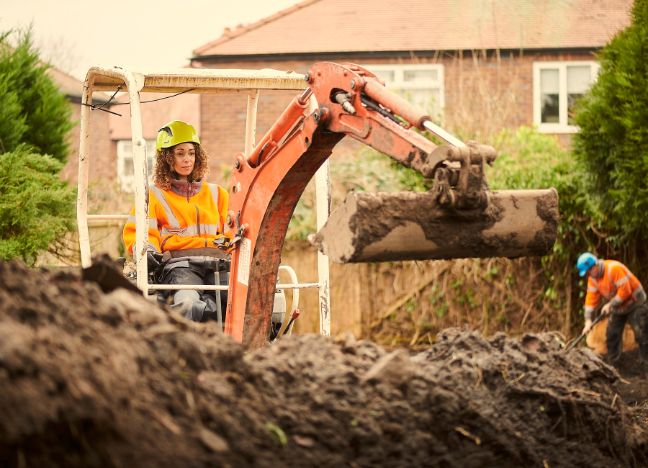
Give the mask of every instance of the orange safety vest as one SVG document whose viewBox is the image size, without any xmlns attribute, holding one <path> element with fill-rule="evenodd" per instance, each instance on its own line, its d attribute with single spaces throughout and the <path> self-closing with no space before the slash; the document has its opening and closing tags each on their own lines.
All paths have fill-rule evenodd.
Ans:
<svg viewBox="0 0 648 468">
<path fill-rule="evenodd" d="M 218 185 L 201 182 L 200 190 L 194 195 L 187 197 L 176 193 L 170 190 L 162 190 L 156 186 L 149 186 L 148 221 L 148 247 L 160 253 L 167 251 L 210 247 L 217 248 L 212 241 L 221 237 L 229 237 L 225 232 L 224 225 L 227 215 L 229 195 L 227 191 Z M 136 235 L 135 210 L 134 207 L 123 230 L 123 240 L 128 251 L 132 254 Z"/>
<path fill-rule="evenodd" d="M 591 318 L 593 312 L 599 304 L 602 297 L 611 302 L 612 306 L 618 310 L 623 310 L 636 300 L 639 294 L 643 293 L 643 288 L 640 282 L 634 274 L 623 264 L 615 260 L 603 260 L 604 270 L 602 278 L 596 279 L 589 275 L 588 280 L 587 292 L 585 300 L 585 312 L 586 318 Z"/>
</svg>

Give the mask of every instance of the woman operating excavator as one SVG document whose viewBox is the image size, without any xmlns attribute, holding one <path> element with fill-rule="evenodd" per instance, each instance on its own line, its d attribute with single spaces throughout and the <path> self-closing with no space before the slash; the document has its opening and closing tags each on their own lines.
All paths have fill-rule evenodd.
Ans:
<svg viewBox="0 0 648 468">
<path fill-rule="evenodd" d="M 229 196 L 227 191 L 219 185 L 208 183 L 204 180 L 208 172 L 208 156 L 202 147 L 195 128 L 186 122 L 175 120 L 166 124 L 158 131 L 156 143 L 156 162 L 153 185 L 148 190 L 148 227 L 147 260 L 149 273 L 155 283 L 182 285 L 214 285 L 218 278 L 221 285 L 228 284 L 229 257 L 223 250 L 229 243 L 229 236 L 225 229 Z M 178 309 L 186 318 L 200 322 L 212 319 L 222 323 L 227 297 L 226 291 L 217 294 L 212 291 L 186 290 L 161 291 L 158 298 Z M 135 212 L 134 208 L 123 230 L 123 240 L 128 251 L 132 254 L 136 236 Z M 215 298 L 220 295 L 220 302 Z"/>
</svg>

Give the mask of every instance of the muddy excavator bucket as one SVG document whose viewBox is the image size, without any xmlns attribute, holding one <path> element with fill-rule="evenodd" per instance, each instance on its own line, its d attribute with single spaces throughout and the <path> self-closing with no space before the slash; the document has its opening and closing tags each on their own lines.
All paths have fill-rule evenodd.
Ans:
<svg viewBox="0 0 648 468">
<path fill-rule="evenodd" d="M 551 250 L 556 237 L 558 218 L 558 197 L 555 189 L 541 190 L 510 190 L 489 192 L 486 204 L 482 207 L 461 210 L 442 206 L 434 192 L 418 193 L 407 192 L 395 193 L 349 193 L 343 205 L 332 213 L 324 227 L 315 235 L 314 244 L 333 261 L 341 263 L 464 258 L 477 257 L 502 257 L 539 256 L 547 254 Z"/>
</svg>

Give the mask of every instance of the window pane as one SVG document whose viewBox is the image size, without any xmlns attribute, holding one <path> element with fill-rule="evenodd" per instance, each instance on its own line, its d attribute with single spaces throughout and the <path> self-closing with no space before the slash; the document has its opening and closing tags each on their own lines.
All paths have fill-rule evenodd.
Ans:
<svg viewBox="0 0 648 468">
<path fill-rule="evenodd" d="M 582 94 L 578 94 L 574 93 L 572 94 L 568 94 L 568 124 L 571 125 L 576 125 L 576 124 L 573 117 L 574 117 L 574 107 L 578 99 L 584 95 Z"/>
<path fill-rule="evenodd" d="M 575 124 L 573 117 L 574 115 L 574 107 L 576 102 L 584 93 L 589 87 L 591 83 L 591 66 L 568 66 L 567 69 L 568 115 L 568 124 L 573 125 Z"/>
<path fill-rule="evenodd" d="M 124 170 L 123 172 L 124 176 L 134 176 L 134 164 L 132 154 L 128 154 L 123 156 L 123 160 Z M 155 159 L 152 157 L 147 157 L 146 161 L 147 165 L 147 170 L 150 177 L 153 172 L 155 165 Z"/>
<path fill-rule="evenodd" d="M 398 92 L 414 105 L 423 109 L 435 117 L 439 115 L 441 110 L 440 107 L 440 90 L 437 88 L 432 88 L 428 89 L 422 89 L 402 90 Z"/>
<path fill-rule="evenodd" d="M 429 69 L 424 70 L 405 70 L 403 76 L 403 80 L 406 82 L 434 82 L 438 80 L 438 75 L 437 70 Z"/>
<path fill-rule="evenodd" d="M 558 69 L 546 69 L 540 71 L 540 90 L 542 94 L 559 94 L 559 73 Z"/>
<path fill-rule="evenodd" d="M 559 123 L 559 73 L 558 69 L 546 69 L 540 71 L 541 111 L 541 123 Z"/>
<path fill-rule="evenodd" d="M 395 71 L 393 70 L 371 70 L 376 76 L 387 83 L 393 83 L 395 80 Z"/>
<path fill-rule="evenodd" d="M 592 82 L 592 75 L 591 68 L 588 64 L 587 66 L 569 66 L 566 68 L 567 76 L 568 122 L 569 125 L 576 125 L 573 118 L 574 114 L 574 107 L 577 101 L 589 88 Z"/>
<path fill-rule="evenodd" d="M 155 157 L 156 151 L 156 142 L 152 140 L 147 140 L 146 143 L 146 152 L 148 156 L 150 156 Z"/>
<path fill-rule="evenodd" d="M 133 188 L 134 168 L 132 141 L 128 140 L 120 140 L 117 145 L 118 169 L 120 176 L 120 181 L 121 189 L 127 192 L 132 192 Z M 151 140 L 146 140 L 145 152 L 147 168 L 150 183 L 152 179 L 155 167 L 155 141 Z"/>
<path fill-rule="evenodd" d="M 542 104 L 541 113 L 541 123 L 559 123 L 559 94 L 542 94 L 541 97 Z"/>
<path fill-rule="evenodd" d="M 124 156 L 123 159 L 123 175 L 126 177 L 132 177 L 134 174 L 133 160 L 132 156 Z"/>
<path fill-rule="evenodd" d="M 567 66 L 567 92 L 570 94 L 583 94 L 589 87 L 592 81 L 591 72 L 591 68 L 588 64 L 587 66 Z"/>
<path fill-rule="evenodd" d="M 155 165 L 156 157 L 156 148 L 155 141 L 151 140 L 146 140 L 146 145 L 147 168 L 149 176 L 152 177 Z"/>
</svg>

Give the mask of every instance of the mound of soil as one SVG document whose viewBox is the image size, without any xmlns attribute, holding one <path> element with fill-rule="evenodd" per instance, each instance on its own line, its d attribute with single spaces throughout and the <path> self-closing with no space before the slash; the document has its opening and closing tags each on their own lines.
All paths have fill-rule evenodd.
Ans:
<svg viewBox="0 0 648 468">
<path fill-rule="evenodd" d="M 645 466 L 648 445 L 645 402 L 636 399 L 625 403 L 618 373 L 586 349 L 575 349 L 566 354 L 553 334 L 527 335 L 517 340 L 498 335 L 487 338 L 471 331 L 449 329 L 440 334 L 438 342 L 426 351 L 413 354 L 405 350 L 388 350 L 370 342 L 346 338 L 335 340 L 312 335 L 291 337 L 257 350 L 247 350 L 219 332 L 215 324 L 194 324 L 123 288 L 105 294 L 96 283 L 83 281 L 78 273 L 31 270 L 16 261 L 0 265 L 0 466 L 451 466 Z"/>
</svg>

